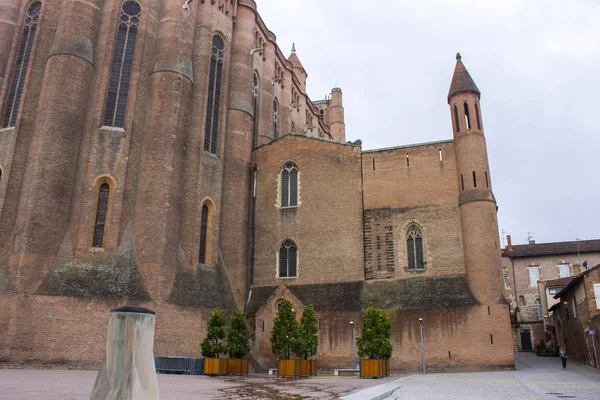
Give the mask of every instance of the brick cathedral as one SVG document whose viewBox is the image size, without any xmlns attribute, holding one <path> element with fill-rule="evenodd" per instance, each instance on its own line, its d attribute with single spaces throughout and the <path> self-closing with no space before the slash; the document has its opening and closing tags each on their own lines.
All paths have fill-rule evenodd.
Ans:
<svg viewBox="0 0 600 400">
<path fill-rule="evenodd" d="M 392 318 L 393 370 L 415 371 L 420 367 L 419 318 L 423 318 L 428 368 L 435 370 L 467 370 L 509 368 L 514 364 L 508 305 L 502 294 L 501 259 L 494 194 L 488 164 L 479 91 L 458 55 L 448 95 L 452 140 L 363 151 L 360 142 L 346 142 L 342 90 L 335 87 L 325 100 L 312 101 L 306 93 L 307 74 L 294 48 L 287 58 L 257 11 L 254 0 L 197 0 L 183 8 L 184 0 L 2 0 L 0 8 L 0 364 L 96 367 L 104 354 L 108 311 L 124 304 L 139 304 L 157 312 L 155 355 L 197 357 L 208 317 L 214 307 L 244 309 L 253 332 L 251 357 L 256 368 L 274 365 L 268 340 L 278 301 L 292 299 L 299 314 L 305 304 L 314 304 L 319 320 L 319 360 L 321 369 L 350 366 L 352 357 L 351 320 L 360 328 L 361 312 L 370 305 L 385 309 Z"/>
</svg>

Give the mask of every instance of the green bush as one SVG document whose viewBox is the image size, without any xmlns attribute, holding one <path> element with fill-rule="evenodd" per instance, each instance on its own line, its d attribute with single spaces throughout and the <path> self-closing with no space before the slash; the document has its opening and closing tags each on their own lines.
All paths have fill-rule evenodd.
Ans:
<svg viewBox="0 0 600 400">
<path fill-rule="evenodd" d="M 223 310 L 216 308 L 213 312 L 208 322 L 207 329 L 207 334 L 205 338 L 201 343 L 201 352 L 204 357 L 213 358 L 219 358 L 220 354 L 225 352 L 226 348 L 225 344 L 221 341 L 225 338 L 225 319 Z"/>
<path fill-rule="evenodd" d="M 294 352 L 300 357 L 306 359 L 315 355 L 316 355 L 318 346 L 318 323 L 314 309 L 312 305 L 305 306 L 301 318 L 297 338 L 295 342 L 295 348 Z"/>
<path fill-rule="evenodd" d="M 381 359 L 390 359 L 392 354 L 391 333 L 391 324 L 389 320 L 384 314 L 382 310 L 377 308 L 369 307 L 363 315 L 362 322 L 362 334 L 357 339 L 358 354 L 360 358 Z"/>
<path fill-rule="evenodd" d="M 293 309 L 293 305 L 290 300 L 284 299 L 278 309 L 277 315 L 274 321 L 274 325 L 272 330 L 270 339 L 272 352 L 278 358 L 290 359 L 295 346 L 295 342 L 298 334 L 298 323 L 296 320 L 296 314 Z"/>
<path fill-rule="evenodd" d="M 250 349 L 249 340 L 250 336 L 250 332 L 246 324 L 246 319 L 243 313 L 239 310 L 235 310 L 232 315 L 230 325 L 227 334 L 227 344 L 226 349 L 229 357 L 235 359 L 243 358 L 249 353 Z"/>
</svg>

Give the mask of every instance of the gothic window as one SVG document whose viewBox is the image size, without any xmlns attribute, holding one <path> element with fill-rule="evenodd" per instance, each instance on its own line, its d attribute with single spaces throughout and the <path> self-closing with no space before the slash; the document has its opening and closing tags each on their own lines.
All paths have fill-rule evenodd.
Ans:
<svg viewBox="0 0 600 400">
<path fill-rule="evenodd" d="M 119 127 L 123 128 L 125 124 L 125 116 L 129 87 L 137 34 L 140 19 L 141 7 L 138 1 L 129 0 L 122 3 L 115 48 L 107 97 L 103 125 L 108 126 Z"/>
<path fill-rule="evenodd" d="M 458 109 L 456 105 L 455 104 L 453 108 L 454 110 L 454 117 L 456 129 L 457 133 L 458 132 L 460 131 L 459 120 L 458 113 Z"/>
<path fill-rule="evenodd" d="M 274 99 L 273 104 L 273 137 L 276 138 L 278 137 L 278 118 L 279 120 L 278 113 L 278 103 L 277 99 Z"/>
<path fill-rule="evenodd" d="M 201 219 L 200 234 L 199 259 L 199 263 L 206 264 L 206 255 L 207 241 L 208 225 L 209 211 L 208 207 L 205 203 L 202 207 Z"/>
<path fill-rule="evenodd" d="M 296 246 L 292 241 L 288 240 L 280 247 L 279 252 L 279 278 L 291 278 L 297 276 L 297 250 Z"/>
<path fill-rule="evenodd" d="M 324 120 L 324 111 L 322 108 L 320 111 L 320 119 L 323 120 Z"/>
<path fill-rule="evenodd" d="M 466 129 L 469 130 L 471 129 L 470 116 L 469 112 L 468 103 L 466 102 L 464 102 L 464 109 L 465 119 Z"/>
<path fill-rule="evenodd" d="M 212 49 L 210 65 L 207 105 L 205 128 L 204 150 L 217 155 L 218 133 L 219 125 L 221 85 L 223 64 L 224 60 L 225 44 L 223 38 L 218 35 L 214 35 L 212 42 Z"/>
<path fill-rule="evenodd" d="M 41 8 L 41 1 L 33 1 L 27 8 L 25 20 L 18 51 L 10 83 L 1 126 L 2 128 L 15 127 L 23 90 L 33 45 Z"/>
<path fill-rule="evenodd" d="M 424 267 L 423 237 L 421 230 L 415 225 L 411 225 L 407 231 L 407 243 L 408 265 L 408 269 L 423 269 Z"/>
<path fill-rule="evenodd" d="M 96 216 L 94 230 L 93 242 L 92 247 L 97 248 L 103 248 L 103 240 L 107 210 L 109 194 L 109 185 L 105 183 L 100 186 L 98 198 Z"/>
<path fill-rule="evenodd" d="M 281 173 L 281 207 L 298 207 L 298 170 L 295 165 L 291 163 L 287 163 L 287 164 Z"/>
<path fill-rule="evenodd" d="M 257 147 L 258 143 L 258 103 L 259 89 L 258 91 L 259 83 L 259 77 L 257 71 L 254 71 L 252 81 L 252 109 L 253 119 L 252 136 L 253 148 Z"/>
</svg>

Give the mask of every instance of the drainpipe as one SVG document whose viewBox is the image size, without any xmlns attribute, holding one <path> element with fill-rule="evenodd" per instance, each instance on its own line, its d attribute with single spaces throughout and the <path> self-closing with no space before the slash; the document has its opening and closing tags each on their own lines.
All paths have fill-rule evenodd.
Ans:
<svg viewBox="0 0 600 400">
<path fill-rule="evenodd" d="M 247 315 L 249 305 L 251 298 L 253 287 L 253 281 L 255 262 L 255 242 L 256 220 L 256 203 L 257 181 L 257 175 L 258 167 L 256 164 L 253 166 L 252 185 L 251 208 L 251 245 L 250 264 L 249 283 L 249 287 L 247 299 L 244 311 L 244 314 Z"/>
</svg>

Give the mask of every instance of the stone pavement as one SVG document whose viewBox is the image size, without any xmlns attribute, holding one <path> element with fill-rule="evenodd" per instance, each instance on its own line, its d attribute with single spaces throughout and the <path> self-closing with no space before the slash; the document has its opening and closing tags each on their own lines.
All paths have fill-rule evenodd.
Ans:
<svg viewBox="0 0 600 400">
<path fill-rule="evenodd" d="M 201 376 L 168 375 L 158 374 L 158 380 L 161 400 L 216 399 L 276 399 L 280 400 L 313 399 L 335 399 L 358 390 L 383 383 L 386 380 L 373 380 L 348 377 L 322 377 L 297 380 L 272 378 L 267 375 L 251 375 L 247 377 L 230 377 L 224 378 Z M 0 369 L 0 400 L 31 400 L 35 399 L 54 400 L 88 400 L 96 377 L 97 371 L 57 370 L 12 370 Z"/>
<path fill-rule="evenodd" d="M 557 357 L 538 357 L 531 353 L 516 353 L 516 371 L 413 375 L 406 377 L 394 377 L 383 380 L 365 380 L 349 377 L 322 377 L 298 380 L 278 379 L 262 375 L 252 375 L 248 377 L 215 378 L 202 376 L 158 375 L 161 400 L 190 399 L 275 399 L 282 400 L 335 399 L 380 384 L 389 384 L 395 381 L 403 386 L 386 399 L 435 400 L 481 399 L 490 400 L 518 399 L 535 400 L 558 400 L 568 398 L 582 400 L 600 400 L 600 372 L 570 363 L 564 372 Z M 97 371 L 33 370 L 0 370 L 0 400 L 88 400 Z"/>
<path fill-rule="evenodd" d="M 475 373 L 456 373 L 415 375 L 402 379 L 402 387 L 386 398 L 387 400 L 404 399 L 450 400 L 479 399 L 491 400 L 518 399 L 535 400 L 539 399 L 552 400 L 568 399 L 589 400 L 600 400 L 600 372 L 569 362 L 566 370 L 563 370 L 559 358 L 555 357 L 538 357 L 532 353 L 515 353 L 516 371 L 481 372 Z"/>
</svg>

